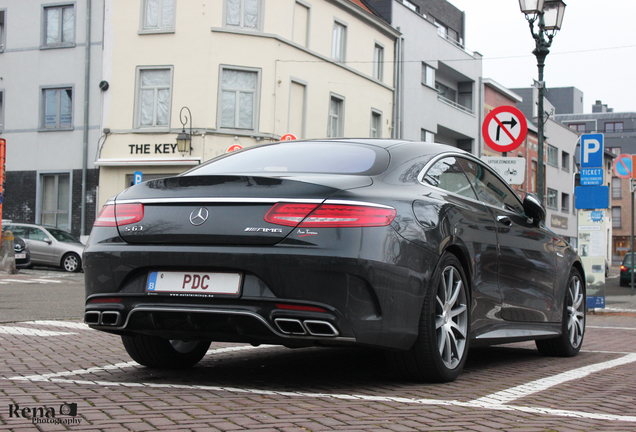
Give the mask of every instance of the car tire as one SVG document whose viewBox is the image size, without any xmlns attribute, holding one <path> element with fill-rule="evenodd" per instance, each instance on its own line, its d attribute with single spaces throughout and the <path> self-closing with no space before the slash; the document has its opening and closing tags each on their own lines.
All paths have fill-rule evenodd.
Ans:
<svg viewBox="0 0 636 432">
<path fill-rule="evenodd" d="M 442 257 L 432 280 L 431 289 L 426 293 L 419 325 L 419 335 L 410 350 L 389 353 L 389 361 L 404 376 L 409 380 L 440 383 L 454 381 L 460 375 L 467 357 L 469 342 L 469 331 L 470 325 L 468 284 L 459 260 L 453 254 L 447 253 Z"/>
<path fill-rule="evenodd" d="M 81 269 L 81 260 L 78 254 L 72 253 L 68 253 L 62 257 L 61 266 L 66 272 L 79 272 Z"/>
<path fill-rule="evenodd" d="M 623 287 L 628 285 L 628 283 L 622 280 L 620 280 L 619 283 L 620 286 Z"/>
<path fill-rule="evenodd" d="M 154 368 L 178 369 L 191 367 L 197 364 L 205 355 L 208 350 L 211 343 L 210 341 L 193 341 L 169 340 L 154 336 L 142 335 L 138 334 L 133 336 L 122 336 L 122 341 L 125 348 L 132 359 L 144 366 Z"/>
<path fill-rule="evenodd" d="M 570 273 L 565 291 L 565 299 L 563 308 L 562 329 L 562 334 L 556 338 L 537 340 L 536 345 L 540 353 L 545 356 L 562 357 L 571 357 L 576 355 L 580 350 L 582 345 L 585 332 L 585 319 L 586 297 L 584 282 L 578 270 L 573 269 Z"/>
</svg>

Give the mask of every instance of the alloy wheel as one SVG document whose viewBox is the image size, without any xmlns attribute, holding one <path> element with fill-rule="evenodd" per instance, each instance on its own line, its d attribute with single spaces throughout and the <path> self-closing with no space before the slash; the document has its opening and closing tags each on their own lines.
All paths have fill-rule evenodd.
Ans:
<svg viewBox="0 0 636 432">
<path fill-rule="evenodd" d="M 456 368 L 462 359 L 466 348 L 468 324 L 468 313 L 466 288 L 460 274 L 454 266 L 447 266 L 444 271 L 437 289 L 436 298 L 435 323 L 438 347 L 441 358 L 446 367 L 450 369 Z"/>
</svg>

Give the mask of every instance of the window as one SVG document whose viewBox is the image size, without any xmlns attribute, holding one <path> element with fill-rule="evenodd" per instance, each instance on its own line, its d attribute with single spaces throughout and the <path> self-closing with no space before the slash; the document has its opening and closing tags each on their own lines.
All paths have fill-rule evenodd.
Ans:
<svg viewBox="0 0 636 432">
<path fill-rule="evenodd" d="M 6 11 L 4 10 L 0 10 L 0 53 L 4 51 L 5 43 L 5 17 Z"/>
<path fill-rule="evenodd" d="M 339 62 L 344 62 L 346 53 L 345 51 L 346 45 L 346 26 L 338 22 L 334 22 L 333 32 L 332 47 L 332 59 Z"/>
<path fill-rule="evenodd" d="M 382 113 L 376 110 L 372 110 L 371 115 L 371 126 L 370 137 L 375 138 L 380 138 L 382 135 Z"/>
<path fill-rule="evenodd" d="M 536 192 L 537 190 L 537 175 L 538 165 L 537 161 L 531 161 L 531 184 L 529 188 L 529 192 Z"/>
<path fill-rule="evenodd" d="M 256 124 L 257 114 L 258 88 L 259 72 L 254 70 L 222 68 L 221 77 L 221 84 L 220 96 L 221 94 L 220 124 L 221 128 L 228 128 L 254 130 Z"/>
<path fill-rule="evenodd" d="M 453 157 L 448 157 L 436 162 L 427 172 L 422 181 L 431 185 L 468 198 L 476 199 L 476 196 L 469 182 L 460 165 L 459 160 Z"/>
<path fill-rule="evenodd" d="M 232 152 L 226 157 L 214 159 L 187 172 L 185 176 L 197 176 L 221 174 L 265 172 L 294 173 L 323 173 L 346 174 L 376 175 L 385 171 L 389 163 L 389 155 L 387 151 L 378 147 L 374 148 L 352 144 L 333 143 L 328 141 L 320 142 L 297 142 L 291 141 L 269 146 L 254 147 L 242 152 Z"/>
<path fill-rule="evenodd" d="M 604 125 L 604 132 L 609 133 L 614 133 L 614 132 L 618 133 L 623 131 L 623 122 L 606 122 Z"/>
<path fill-rule="evenodd" d="M 55 226 L 63 229 L 70 230 L 70 207 L 71 209 L 70 177 L 70 173 L 60 173 L 58 174 L 44 174 L 40 176 L 41 195 L 40 220 L 40 224 Z"/>
<path fill-rule="evenodd" d="M 137 100 L 136 105 L 137 109 L 135 126 L 136 128 L 159 127 L 168 127 L 170 118 L 172 70 L 171 68 L 159 68 L 147 69 L 139 68 L 137 79 Z"/>
<path fill-rule="evenodd" d="M 562 193 L 561 196 L 561 211 L 567 213 L 569 213 L 570 207 L 570 195 L 566 193 Z"/>
<path fill-rule="evenodd" d="M 380 44 L 375 44 L 374 51 L 373 74 L 373 78 L 378 79 L 376 80 L 383 81 L 384 54 L 384 49 Z"/>
<path fill-rule="evenodd" d="M 432 67 L 424 63 L 422 63 L 422 84 L 424 84 L 431 87 L 435 87 L 435 69 Z"/>
<path fill-rule="evenodd" d="M 617 207 L 612 207 L 612 227 L 615 228 L 621 228 L 622 224 L 621 211 L 621 207 L 619 206 L 615 206 Z"/>
<path fill-rule="evenodd" d="M 175 14 L 175 0 L 142 0 L 142 32 L 148 33 L 167 32 L 174 32 Z"/>
<path fill-rule="evenodd" d="M 260 0 L 226 0 L 226 25 L 247 29 L 259 29 Z"/>
<path fill-rule="evenodd" d="M 341 137 L 345 135 L 343 133 L 344 129 L 344 99 L 334 95 L 331 95 L 330 100 L 329 110 L 328 131 L 328 137 Z"/>
<path fill-rule="evenodd" d="M 456 99 L 457 91 L 445 85 L 438 82 L 435 83 L 435 88 L 437 89 L 439 96 L 440 96 L 453 102 L 456 102 Z"/>
<path fill-rule="evenodd" d="M 584 133 L 585 133 L 586 129 L 586 127 L 585 123 L 572 123 L 568 125 L 570 126 L 569 127 L 577 132 Z"/>
<path fill-rule="evenodd" d="M 612 183 L 611 181 L 612 191 L 612 199 L 621 199 L 622 197 L 622 183 L 620 178 L 616 177 L 612 177 Z"/>
<path fill-rule="evenodd" d="M 431 132 L 424 129 L 421 129 L 421 141 L 426 142 L 433 143 L 434 141 L 435 136 L 434 133 Z"/>
<path fill-rule="evenodd" d="M 419 13 L 419 6 L 418 6 L 411 2 L 407 0 L 402 0 L 402 3 L 408 8 L 417 13 Z"/>
<path fill-rule="evenodd" d="M 42 43 L 42 47 L 66 47 L 75 45 L 75 20 L 74 5 L 64 5 L 60 6 L 52 6 L 44 8 L 44 37 Z"/>
<path fill-rule="evenodd" d="M 568 152 L 562 151 L 561 158 L 561 167 L 563 171 L 569 172 L 570 170 L 570 156 Z"/>
<path fill-rule="evenodd" d="M 295 3 L 293 29 L 292 40 L 302 46 L 308 47 L 309 43 L 309 27 L 310 7 L 298 1 Z"/>
<path fill-rule="evenodd" d="M 554 166 L 558 166 L 558 150 L 555 146 L 547 145 L 547 163 L 550 165 Z"/>
<path fill-rule="evenodd" d="M 307 106 L 306 101 L 307 87 L 306 83 L 303 83 L 295 81 L 291 81 L 288 113 L 289 117 L 288 127 L 287 131 L 294 134 L 297 138 L 305 138 L 306 118 Z"/>
<path fill-rule="evenodd" d="M 465 173 L 473 187 L 479 200 L 483 202 L 499 208 L 523 214 L 523 205 L 517 196 L 507 185 L 500 181 L 494 173 L 488 168 L 481 164 L 461 158 L 458 159 Z"/>
<path fill-rule="evenodd" d="M 558 193 L 555 189 L 547 188 L 547 192 L 546 203 L 547 207 L 553 209 L 557 209 L 558 202 Z"/>
<path fill-rule="evenodd" d="M 72 88 L 42 88 L 42 104 L 43 110 L 42 115 L 41 128 L 45 130 L 67 130 L 72 129 L 73 97 L 72 99 L 73 92 Z"/>
</svg>

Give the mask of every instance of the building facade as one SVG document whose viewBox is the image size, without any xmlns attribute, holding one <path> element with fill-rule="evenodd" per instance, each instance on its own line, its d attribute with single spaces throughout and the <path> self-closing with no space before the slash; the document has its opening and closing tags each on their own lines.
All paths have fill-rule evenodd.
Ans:
<svg viewBox="0 0 636 432">
<path fill-rule="evenodd" d="M 99 204 L 132 184 L 135 172 L 141 173 L 143 180 L 174 174 L 234 149 L 277 140 L 289 132 L 299 138 L 348 137 L 391 137 L 393 133 L 394 93 L 394 48 L 400 33 L 375 15 L 360 2 L 347 0 L 298 0 L 264 1 L 228 0 L 200 3 L 170 0 L 142 0 L 134 7 L 126 0 L 107 0 L 105 8 L 103 78 L 109 84 L 102 94 L 104 135 L 97 156 L 97 164 L 100 168 Z M 191 149 L 182 154 L 177 151 L 176 138 L 181 131 L 191 134 Z"/>
<path fill-rule="evenodd" d="M 98 86 L 101 76 L 103 5 L 101 0 L 46 1 L 42 0 L 24 1 L 0 0 L 0 136 L 7 141 L 6 176 L 5 193 L 3 199 L 3 218 L 15 221 L 48 224 L 68 230 L 77 235 L 88 233 L 95 217 L 98 174 L 94 161 L 100 126 L 100 92 Z"/>
<path fill-rule="evenodd" d="M 396 117 L 396 137 L 410 140 L 443 143 L 477 154 L 481 120 L 480 80 L 482 73 L 482 55 L 465 49 L 464 38 L 464 13 L 445 0 L 367 0 L 370 7 L 403 33 L 400 44 L 397 78 L 400 91 Z"/>
</svg>

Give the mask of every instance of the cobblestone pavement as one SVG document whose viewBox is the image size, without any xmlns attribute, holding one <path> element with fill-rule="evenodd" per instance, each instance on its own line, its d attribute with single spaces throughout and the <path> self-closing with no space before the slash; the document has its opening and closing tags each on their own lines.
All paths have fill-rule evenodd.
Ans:
<svg viewBox="0 0 636 432">
<path fill-rule="evenodd" d="M 200 364 L 190 370 L 176 371 L 150 370 L 131 361 L 117 336 L 93 331 L 77 320 L 0 323 L 0 430 L 20 430 L 247 431 L 525 431 L 636 431 L 636 316 L 632 314 L 589 315 L 584 351 L 572 359 L 544 358 L 528 343 L 472 350 L 464 372 L 455 383 L 437 385 L 413 384 L 390 374 L 381 352 L 359 349 L 288 349 L 280 347 L 215 343 Z"/>
</svg>

